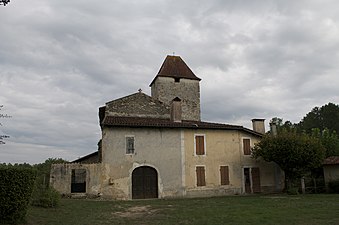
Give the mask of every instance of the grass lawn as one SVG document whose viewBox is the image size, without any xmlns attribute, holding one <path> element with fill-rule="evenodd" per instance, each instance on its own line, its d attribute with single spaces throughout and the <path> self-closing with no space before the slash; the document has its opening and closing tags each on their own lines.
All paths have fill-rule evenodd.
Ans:
<svg viewBox="0 0 339 225">
<path fill-rule="evenodd" d="M 282 195 L 234 196 L 230 196 L 210 198 L 181 199 L 124 201 L 113 201 L 81 199 L 62 199 L 61 203 L 59 207 L 50 209 L 30 207 L 27 217 L 27 225 L 88 225 L 121 224 L 146 225 L 159 224 L 164 225 L 169 224 L 173 225 L 186 224 L 202 224 L 207 225 L 214 224 L 218 225 L 225 224 L 233 224 L 237 225 L 250 224 L 284 224 L 313 225 L 339 224 L 339 195 L 330 195 L 321 194 L 317 195 Z"/>
</svg>

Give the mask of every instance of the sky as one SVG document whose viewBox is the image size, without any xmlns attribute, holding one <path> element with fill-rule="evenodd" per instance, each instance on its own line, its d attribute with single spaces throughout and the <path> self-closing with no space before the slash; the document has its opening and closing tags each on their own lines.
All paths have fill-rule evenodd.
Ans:
<svg viewBox="0 0 339 225">
<path fill-rule="evenodd" d="M 6 6 L 0 5 L 0 100 L 2 114 L 8 114 L 12 118 L 0 118 L 0 133 L 11 136 L 4 145 L 0 145 L 0 163 L 40 163 L 49 158 L 61 158 L 71 161 L 96 151 L 101 132 L 98 122 L 98 108 L 107 102 L 136 92 L 141 88 L 145 94 L 150 94 L 149 86 L 167 55 L 179 55 L 200 79 L 202 121 L 226 123 L 251 128 L 251 118 L 266 118 L 266 127 L 272 117 L 278 117 L 296 123 L 315 107 L 331 103 L 339 104 L 339 4 L 337 0 L 205 0 L 102 0 L 96 1 L 72 0 L 13 0 Z"/>
</svg>

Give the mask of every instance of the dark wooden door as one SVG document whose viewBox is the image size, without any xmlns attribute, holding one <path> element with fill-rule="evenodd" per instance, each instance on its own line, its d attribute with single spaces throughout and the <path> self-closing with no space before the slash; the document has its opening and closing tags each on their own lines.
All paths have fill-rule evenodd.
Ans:
<svg viewBox="0 0 339 225">
<path fill-rule="evenodd" d="M 158 182 L 157 171 L 153 168 L 147 166 L 143 166 L 135 169 L 132 174 L 132 199 L 137 199 L 158 198 Z"/>
<path fill-rule="evenodd" d="M 244 168 L 244 181 L 245 189 L 245 193 L 251 193 L 251 181 L 250 172 L 250 168 Z"/>
<path fill-rule="evenodd" d="M 253 193 L 259 193 L 261 192 L 260 175 L 260 171 L 258 167 L 253 167 L 255 168 L 251 168 L 252 184 L 252 189 Z"/>
</svg>

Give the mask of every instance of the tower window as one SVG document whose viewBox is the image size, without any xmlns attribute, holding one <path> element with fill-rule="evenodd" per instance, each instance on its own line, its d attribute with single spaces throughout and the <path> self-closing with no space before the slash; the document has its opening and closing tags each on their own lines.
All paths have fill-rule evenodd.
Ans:
<svg viewBox="0 0 339 225">
<path fill-rule="evenodd" d="M 180 82 L 180 78 L 174 78 L 176 83 L 179 83 Z"/>
</svg>

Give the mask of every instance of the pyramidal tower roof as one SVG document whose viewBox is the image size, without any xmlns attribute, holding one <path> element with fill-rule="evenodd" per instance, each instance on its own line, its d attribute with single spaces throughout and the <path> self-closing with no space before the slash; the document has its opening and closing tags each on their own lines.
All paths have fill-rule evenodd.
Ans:
<svg viewBox="0 0 339 225">
<path fill-rule="evenodd" d="M 167 55 L 167 56 L 162 65 L 158 73 L 151 83 L 150 87 L 156 79 L 158 77 L 165 77 L 182 78 L 201 81 L 201 79 L 197 77 L 181 58 L 180 56 L 173 56 Z"/>
</svg>

